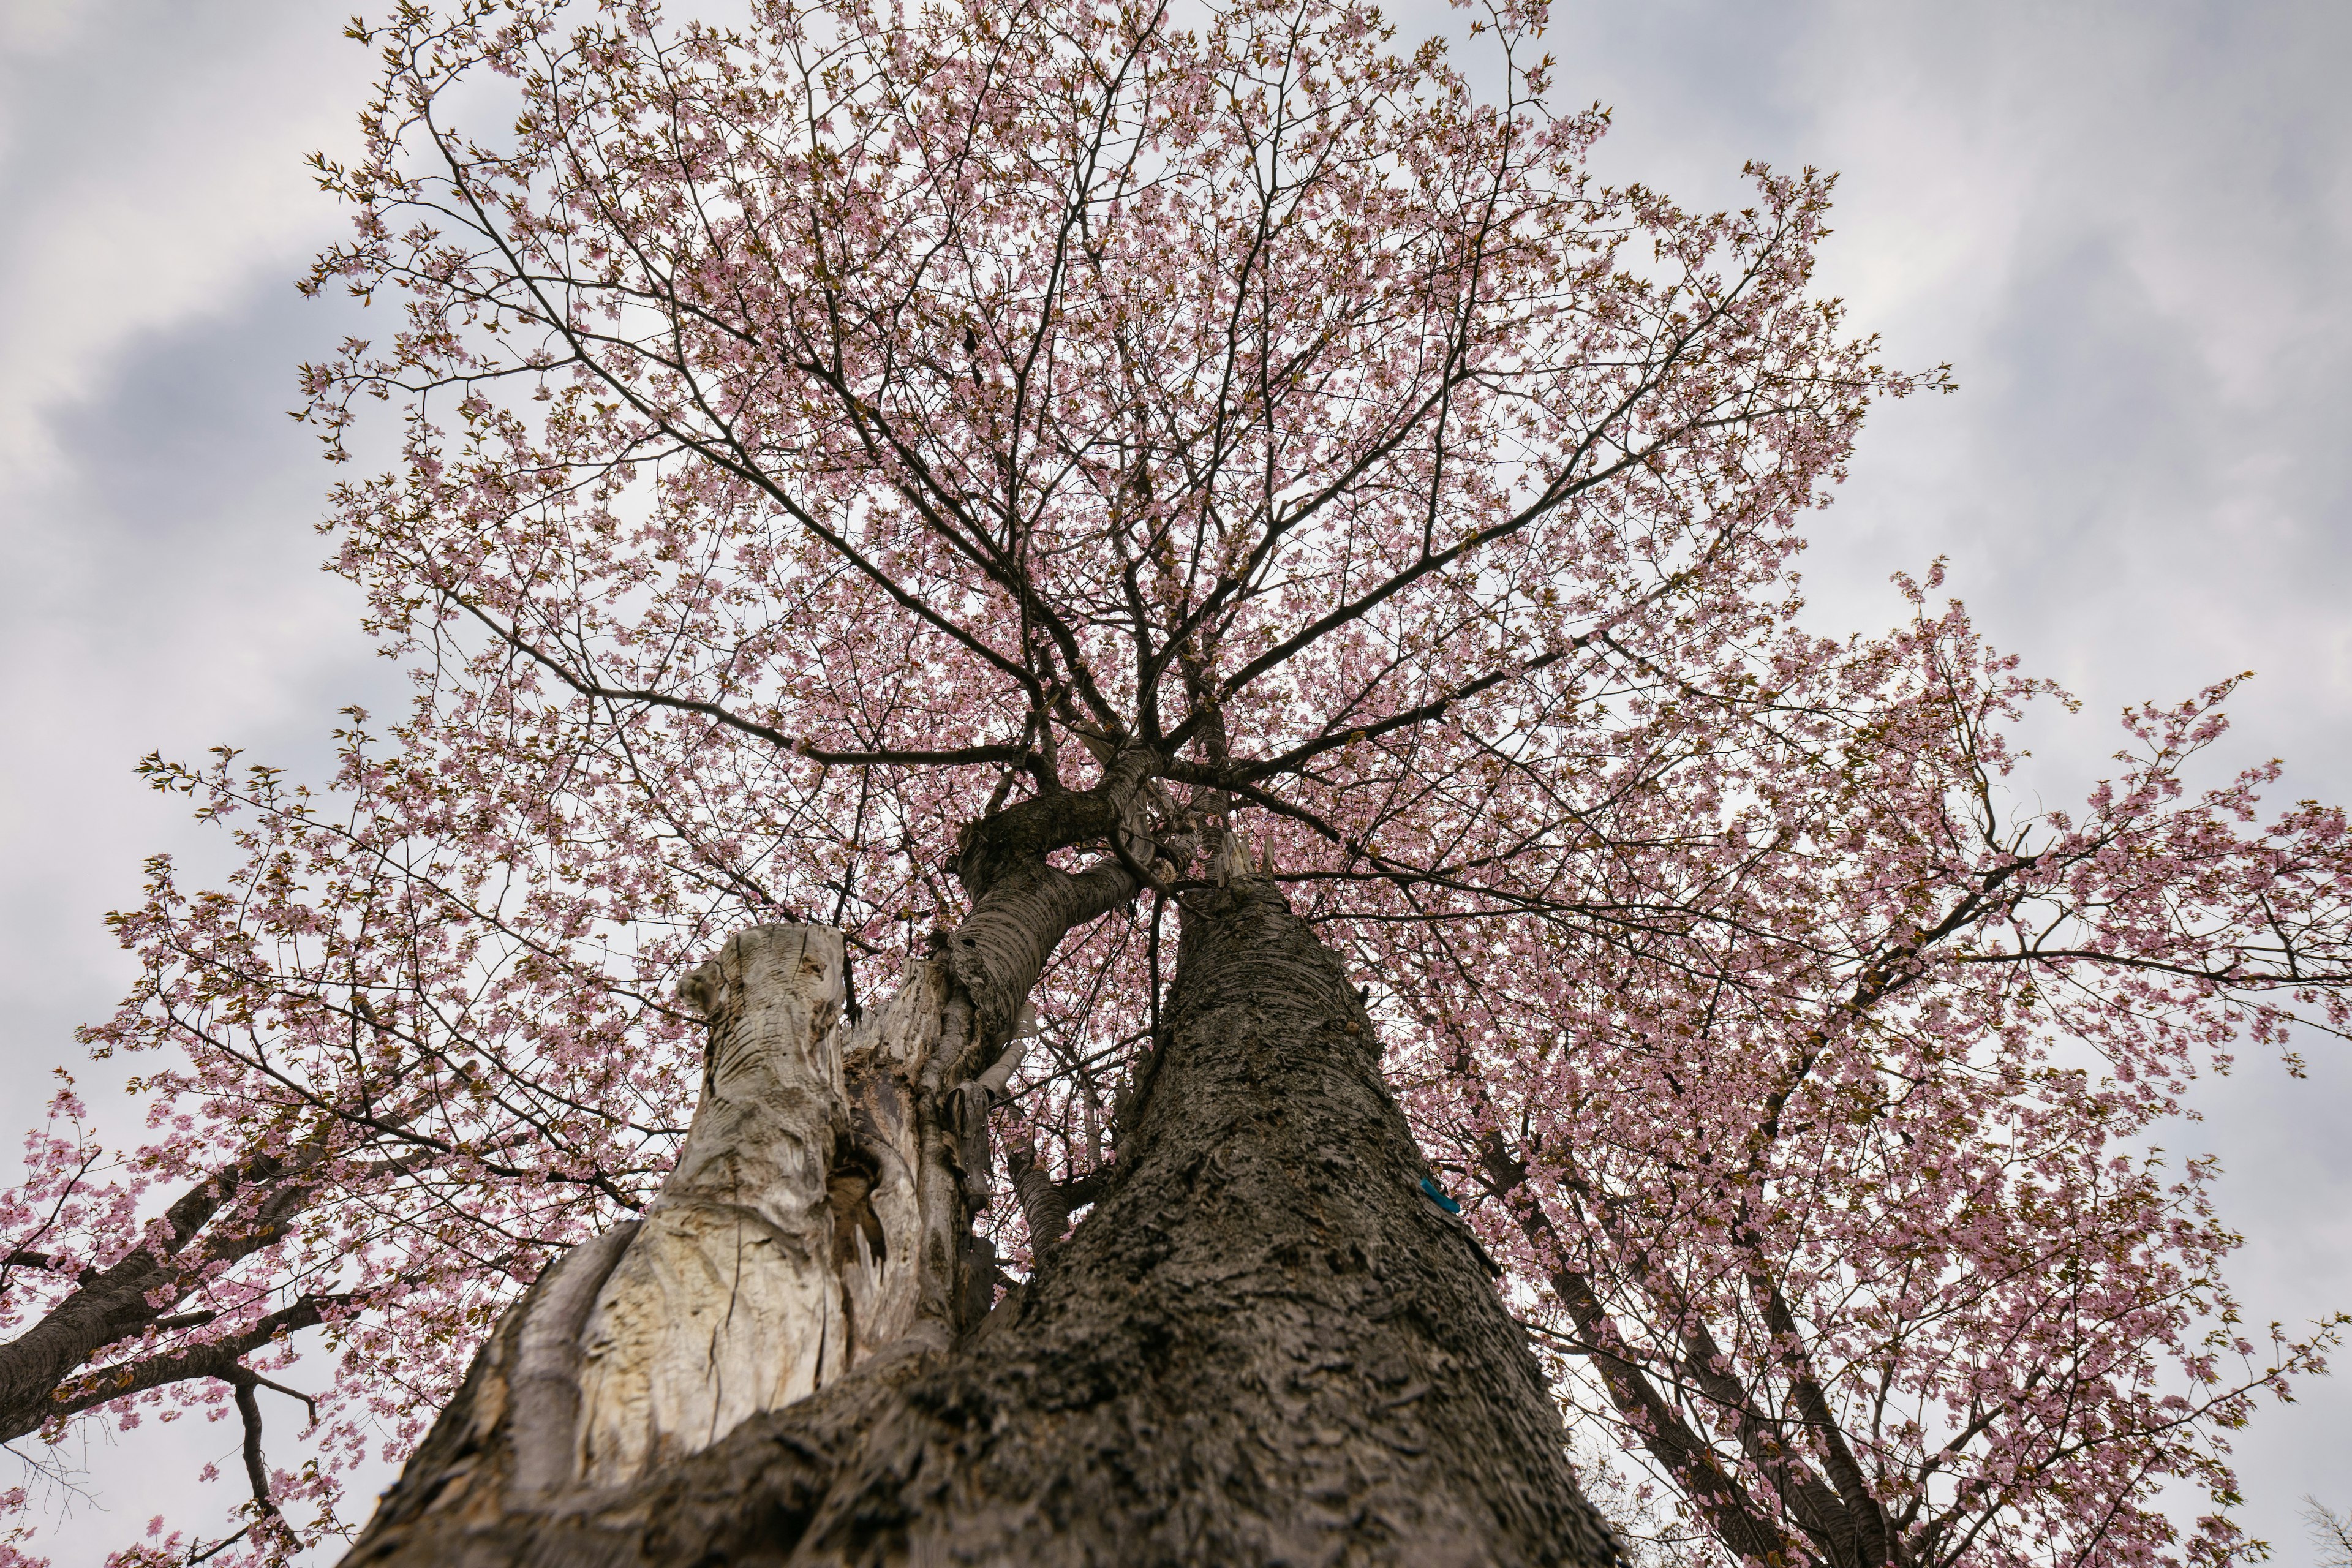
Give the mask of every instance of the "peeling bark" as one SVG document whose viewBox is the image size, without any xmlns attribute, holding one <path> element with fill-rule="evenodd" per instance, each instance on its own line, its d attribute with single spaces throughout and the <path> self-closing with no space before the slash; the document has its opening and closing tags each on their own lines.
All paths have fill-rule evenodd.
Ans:
<svg viewBox="0 0 2352 1568">
<path fill-rule="evenodd" d="M 483 1405 L 524 1321 L 564 1287 L 544 1279 L 499 1334 L 350 1562 L 429 1568 L 560 1563 L 1411 1564 L 1612 1564 L 1616 1543 L 1574 1486 L 1556 1407 L 1468 1233 L 1421 1193 L 1427 1167 L 1381 1076 L 1370 1020 L 1339 962 L 1263 883 L 1238 879 L 1187 911 L 1165 1040 L 1097 1207 L 1066 1241 L 1041 1251 L 1035 1276 L 950 1347 L 912 1334 L 803 1399 L 750 1417 L 703 1452 L 656 1466 L 642 1481 L 476 1509 L 419 1503 L 426 1477 L 448 1469 L 460 1439 L 444 1432 L 466 1405 Z M 958 1044 L 950 1019 L 933 1061 Z"/>
</svg>

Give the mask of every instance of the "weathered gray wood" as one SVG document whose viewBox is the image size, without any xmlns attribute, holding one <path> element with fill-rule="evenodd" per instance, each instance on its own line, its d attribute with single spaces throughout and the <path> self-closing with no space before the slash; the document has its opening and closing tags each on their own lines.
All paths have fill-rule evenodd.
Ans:
<svg viewBox="0 0 2352 1568">
<path fill-rule="evenodd" d="M 856 1336 L 852 1364 L 891 1348 L 944 1348 L 954 1337 L 956 1324 L 947 1304 L 953 1296 L 955 1247 L 965 1223 L 954 1172 L 946 1165 L 930 1117 L 919 1099 L 923 1075 L 936 1063 L 949 996 L 945 969 L 936 958 L 911 961 L 898 988 L 880 1005 L 867 1007 L 843 1044 L 843 1059 L 855 1155 L 869 1163 L 867 1198 L 881 1243 L 873 1266 L 845 1270 Z M 855 1197 L 845 1185 L 845 1204 Z"/>
<path fill-rule="evenodd" d="M 586 1327 L 603 1289 L 640 1229 L 633 1221 L 570 1250 L 546 1270 L 537 1287 L 535 1309 L 522 1317 L 515 1339 L 514 1369 L 509 1380 L 513 1452 L 512 1489 L 517 1500 L 540 1500 L 571 1485 L 577 1476 L 583 1395 L 581 1378 Z"/>
<path fill-rule="evenodd" d="M 479 1524 L 515 1510 L 572 1509 L 709 1447 L 752 1416 L 805 1398 L 884 1350 L 940 1348 L 951 1342 L 956 1289 L 957 1177 L 918 1102 L 919 1079 L 932 1067 L 948 985 L 938 960 L 917 961 L 896 995 L 846 1026 L 842 934 L 826 927 L 769 924 L 740 931 L 681 985 L 681 997 L 703 1014 L 710 1029 L 702 1092 L 677 1164 L 645 1215 L 558 1258 L 487 1343 L 463 1387 L 382 1508 L 371 1536 L 432 1514 Z"/>
<path fill-rule="evenodd" d="M 869 1161 L 856 1159 L 842 1062 L 843 940 L 839 932 L 813 925 L 762 925 L 737 933 L 680 988 L 709 1019 L 711 1039 L 701 1099 L 677 1163 L 599 1294 L 582 1332 L 576 1478 L 593 1488 L 625 1485 L 658 1465 L 709 1447 L 751 1415 L 804 1397 L 847 1371 L 859 1352 L 857 1298 L 866 1298 L 868 1327 L 885 1310 L 881 1265 L 887 1249 L 869 1196 Z"/>
</svg>

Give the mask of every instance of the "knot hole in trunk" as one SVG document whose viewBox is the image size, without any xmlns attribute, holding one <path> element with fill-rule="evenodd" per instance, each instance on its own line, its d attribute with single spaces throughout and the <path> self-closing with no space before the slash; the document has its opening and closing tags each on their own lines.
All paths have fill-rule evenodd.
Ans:
<svg viewBox="0 0 2352 1568">
<path fill-rule="evenodd" d="M 827 1177 L 827 1200 L 832 1215 L 835 1262 L 845 1273 L 851 1265 L 878 1270 L 887 1256 L 885 1231 L 871 1197 L 880 1182 L 880 1163 L 868 1152 L 844 1139 L 837 1146 L 834 1163 Z"/>
</svg>

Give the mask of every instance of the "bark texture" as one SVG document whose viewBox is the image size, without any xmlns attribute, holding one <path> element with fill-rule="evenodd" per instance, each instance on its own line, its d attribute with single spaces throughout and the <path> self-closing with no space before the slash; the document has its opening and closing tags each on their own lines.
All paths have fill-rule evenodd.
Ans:
<svg viewBox="0 0 2352 1568">
<path fill-rule="evenodd" d="M 583 1489 L 497 1511 L 387 1509 L 350 1561 L 438 1568 L 496 1564 L 1556 1564 L 1609 1568 L 1617 1546 L 1573 1484 L 1556 1407 L 1467 1231 L 1421 1191 L 1426 1167 L 1381 1075 L 1370 1024 L 1339 963 L 1262 882 L 1192 896 L 1165 1037 L 1131 1095 L 1118 1163 L 1094 1212 L 951 1350 L 904 1341 L 809 1398 L 750 1417 L 716 1445 L 625 1488 Z M 421 1450 L 411 1473 L 441 1462 Z"/>
</svg>

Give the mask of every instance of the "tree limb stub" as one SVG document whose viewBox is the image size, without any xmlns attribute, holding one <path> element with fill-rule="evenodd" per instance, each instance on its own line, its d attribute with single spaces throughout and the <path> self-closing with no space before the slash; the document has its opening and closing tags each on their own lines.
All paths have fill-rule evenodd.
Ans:
<svg viewBox="0 0 2352 1568">
<path fill-rule="evenodd" d="M 803 1396 L 845 1372 L 855 1351 L 850 1300 L 835 1266 L 830 1186 L 848 1119 L 837 1024 L 844 998 L 841 936 L 822 927 L 761 926 L 738 933 L 680 989 L 709 1019 L 710 1047 L 701 1100 L 677 1164 L 595 1300 L 583 1329 L 579 1475 L 593 1486 L 619 1485 L 675 1454 L 698 1450 L 752 1414 Z"/>
<path fill-rule="evenodd" d="M 843 1023 L 845 941 L 829 927 L 767 924 L 739 932 L 679 987 L 710 1024 L 702 1096 L 676 1167 L 645 1215 L 560 1257 L 500 1324 L 371 1528 L 397 1534 L 432 1517 L 479 1523 L 519 1509 L 575 1507 L 709 1447 L 751 1417 L 804 1398 L 892 1346 L 917 1351 L 950 1342 L 968 1212 L 920 1089 L 952 986 L 936 961 L 918 961 L 897 993 L 852 1026 Z"/>
<path fill-rule="evenodd" d="M 837 1384 L 860 1364 L 948 1349 L 989 1310 L 993 1268 L 970 1226 L 989 1183 L 986 1113 L 1016 1067 L 1030 988 L 1070 929 L 1134 897 L 1140 884 L 1118 857 L 1072 873 L 1045 863 L 1048 851 L 1126 832 L 1151 853 L 1191 858 L 1197 833 L 1180 823 L 1165 846 L 1141 839 L 1138 824 L 1159 759 L 1132 748 L 1111 756 L 1095 790 L 1030 799 L 965 831 L 956 869 L 975 900 L 938 958 L 914 961 L 899 991 L 853 1026 L 843 1023 L 845 939 L 830 928 L 773 924 L 740 931 L 679 988 L 711 1027 L 702 1098 L 676 1168 L 640 1223 L 573 1250 L 509 1314 L 362 1541 L 392 1542 L 439 1517 L 474 1530 L 519 1510 L 577 1513 L 705 1450 L 750 1421 Z"/>
</svg>

